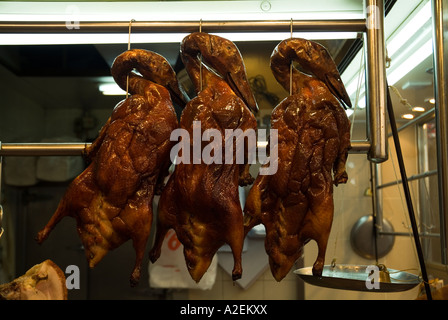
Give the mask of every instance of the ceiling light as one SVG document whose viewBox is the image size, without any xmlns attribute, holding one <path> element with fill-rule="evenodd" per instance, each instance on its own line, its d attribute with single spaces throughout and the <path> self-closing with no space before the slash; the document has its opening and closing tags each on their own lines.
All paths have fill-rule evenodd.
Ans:
<svg viewBox="0 0 448 320">
<path fill-rule="evenodd" d="M 392 71 L 388 75 L 388 81 L 389 85 L 393 85 L 403 78 L 406 75 L 416 67 L 433 53 L 432 39 L 430 39 L 426 42 L 410 55 L 403 61 L 397 61 L 396 65 L 397 67 Z"/>
<path fill-rule="evenodd" d="M 143 21 L 168 21 L 172 22 L 197 21 L 199 30 L 200 21 L 252 21 L 329 20 L 364 19 L 362 3 L 345 3 L 341 2 L 328 4 L 324 7 L 319 3 L 314 2 L 307 5 L 307 10 L 303 10 L 303 5 L 294 0 L 275 0 L 268 11 L 261 9 L 259 1 L 167 1 L 157 2 L 145 1 L 128 3 L 120 2 L 36 2 L 26 1 L 16 2 L 10 1 L 0 2 L 0 21 L 9 21 L 18 22 L 22 21 L 55 22 L 65 24 L 69 30 L 62 34 L 26 34 L 22 33 L 8 34 L 0 34 L 0 43 L 4 45 L 51 44 L 119 44 L 128 43 L 128 32 L 113 34 L 94 34 L 77 32 L 76 28 L 68 28 L 72 25 L 78 25 L 81 30 L 83 22 L 105 22 L 112 21 L 116 22 Z M 289 26 L 282 32 L 225 33 L 221 35 L 232 41 L 252 41 L 271 40 L 280 41 L 291 36 Z M 179 43 L 188 33 L 153 33 L 149 34 L 135 33 L 131 33 L 131 43 Z M 313 40 L 324 39 L 353 39 L 357 37 L 357 32 L 294 32 L 294 37 L 301 37 Z"/>
<path fill-rule="evenodd" d="M 3 45 L 34 45 L 87 44 L 127 44 L 129 40 L 128 34 L 101 34 L 75 33 L 47 34 L 0 34 L 0 43 Z M 213 33 L 235 42 L 242 41 L 280 41 L 290 37 L 290 32 L 259 32 L 255 33 Z M 136 33 L 131 35 L 131 43 L 180 43 L 184 37 L 189 33 Z M 358 35 L 353 32 L 309 32 L 307 33 L 294 33 L 294 37 L 299 37 L 311 40 L 336 39 L 355 39 Z"/>
<path fill-rule="evenodd" d="M 52 2 L 38 1 L 10 1 L 0 2 L 0 21 L 129 21 L 133 19 L 137 21 L 198 21 L 198 28 L 200 19 L 223 21 L 236 20 L 288 20 L 293 19 L 297 20 L 316 19 L 360 19 L 364 18 L 362 1 L 351 1 L 313 1 L 308 3 L 304 11 L 302 2 L 294 0 L 273 0 L 268 11 L 265 6 L 260 6 L 260 1 L 248 1 L 242 0 L 224 1 L 134 1 L 129 3 L 114 1 L 105 2 L 99 1 L 79 1 L 75 2 L 63 1 Z M 325 2 L 325 8 L 321 5 Z"/>
<path fill-rule="evenodd" d="M 414 106 L 412 109 L 413 112 L 424 112 L 426 109 L 424 107 L 418 106 Z"/>
<path fill-rule="evenodd" d="M 390 42 L 387 46 L 388 53 L 391 57 L 402 48 L 408 40 L 416 34 L 422 31 L 421 29 L 430 18 L 431 20 L 431 3 L 429 0 L 428 3 L 421 8 L 417 13 L 402 26 L 401 30 L 395 33 L 392 38 Z"/>
<path fill-rule="evenodd" d="M 388 35 L 387 48 L 388 55 L 392 58 L 391 66 L 387 70 L 388 85 L 393 85 L 411 71 L 423 61 L 432 54 L 432 39 L 431 16 L 431 2 L 429 1 L 422 5 L 413 8 L 407 8 L 408 4 L 406 2 L 394 4 L 394 9 L 398 16 L 408 13 L 410 9 L 412 11 L 407 19 Z M 361 82 L 359 82 L 359 69 L 364 70 L 365 66 L 361 64 L 362 51 L 361 49 L 341 76 L 348 93 L 353 102 L 356 98 L 356 93 L 359 85 L 360 87 L 359 97 L 362 97 L 365 89 L 365 75 L 362 74 Z M 397 18 L 388 16 L 385 20 L 387 25 L 388 19 Z"/>
<path fill-rule="evenodd" d="M 414 118 L 414 115 L 410 114 L 404 114 L 400 117 L 404 119 L 410 120 Z"/>
<path fill-rule="evenodd" d="M 435 102 L 435 98 L 431 98 L 427 100 L 425 101 L 427 101 L 431 104 L 435 104 L 436 100 Z"/>
</svg>

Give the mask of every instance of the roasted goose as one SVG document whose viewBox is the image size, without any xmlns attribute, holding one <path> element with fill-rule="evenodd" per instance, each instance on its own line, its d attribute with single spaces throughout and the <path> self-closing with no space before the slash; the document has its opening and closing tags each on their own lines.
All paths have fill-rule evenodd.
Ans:
<svg viewBox="0 0 448 320">
<path fill-rule="evenodd" d="M 181 116 L 180 127 L 188 132 L 189 136 L 193 137 L 194 126 L 199 124 L 202 134 L 208 129 L 216 129 L 219 134 L 213 138 L 215 142 L 221 142 L 222 160 L 207 163 L 202 159 L 190 159 L 176 164 L 175 170 L 168 181 L 159 201 L 157 230 L 154 246 L 150 253 L 151 262 L 155 262 L 161 254 L 161 246 L 166 233 L 171 227 L 175 230 L 179 241 L 183 244 L 186 263 L 192 279 L 198 282 L 207 270 L 214 255 L 221 246 L 227 243 L 232 250 L 234 259 L 232 278 L 236 280 L 242 276 L 241 257 L 244 238 L 243 215 L 238 193 L 238 186 L 254 182 L 248 171 L 249 164 L 236 164 L 235 154 L 231 154 L 233 162 L 225 164 L 225 129 L 240 129 L 244 132 L 249 129 L 256 130 L 256 120 L 250 108 L 256 112 L 257 106 L 247 80 L 242 58 L 236 46 L 230 40 L 204 33 L 194 33 L 184 38 L 181 47 L 181 57 L 197 91 L 198 95 L 187 104 Z M 194 153 L 193 138 L 185 144 L 191 155 Z M 201 153 L 208 143 L 202 142 Z M 201 67 L 200 54 L 205 65 Z"/>
<path fill-rule="evenodd" d="M 339 102 L 351 105 L 335 64 L 326 49 L 317 43 L 301 39 L 288 39 L 278 44 L 271 57 L 271 69 L 276 79 L 286 90 L 290 91 L 290 65 L 292 61 L 297 62 L 303 71 L 293 68 L 292 83 L 292 95 L 284 99 L 273 111 L 271 117 L 271 128 L 278 130 L 278 171 L 272 175 L 259 175 L 249 193 L 244 210 L 244 224 L 246 233 L 256 225 L 262 223 L 266 229 L 265 248 L 268 255 L 272 274 L 277 281 L 282 280 L 302 253 L 303 247 L 309 240 L 315 240 L 318 245 L 318 256 L 313 266 L 313 274 L 318 276 L 322 274 L 327 243 L 333 218 L 333 186 L 347 181 L 345 165 L 350 144 L 350 122 Z"/>
<path fill-rule="evenodd" d="M 63 217 L 70 216 L 76 219 L 78 233 L 82 241 L 91 269 L 111 250 L 131 239 L 136 253 L 136 261 L 130 280 L 132 285 L 136 285 L 140 277 L 140 269 L 152 222 L 152 205 L 154 193 L 161 185 L 170 165 L 170 150 L 173 144 L 170 140 L 171 131 L 179 127 L 170 94 L 178 101 L 182 102 L 183 96 L 179 89 L 175 74 L 168 62 L 161 55 L 148 51 L 135 49 L 124 52 L 116 58 L 110 71 L 118 85 L 125 90 L 127 86 L 127 75 L 129 74 L 128 88 L 131 96 L 118 104 L 107 122 L 102 128 L 98 137 L 85 151 L 85 156 L 90 162 L 89 166 L 70 184 L 55 213 L 46 226 L 37 234 L 37 240 L 40 244 L 48 237 L 50 232 Z M 133 68 L 137 69 L 143 77 L 131 72 Z"/>
</svg>

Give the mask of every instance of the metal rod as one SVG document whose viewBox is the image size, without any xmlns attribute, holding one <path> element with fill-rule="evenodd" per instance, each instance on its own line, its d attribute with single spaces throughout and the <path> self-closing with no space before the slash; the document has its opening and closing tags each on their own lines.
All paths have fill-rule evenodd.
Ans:
<svg viewBox="0 0 448 320">
<path fill-rule="evenodd" d="M 393 232 L 379 231 L 378 234 L 381 235 L 386 235 L 403 236 L 413 236 L 413 233 L 411 232 Z M 434 233 L 422 232 L 424 233 L 419 233 L 419 236 L 422 237 L 440 237 L 440 234 L 438 233 Z"/>
<path fill-rule="evenodd" d="M 368 115 L 368 125 L 367 132 L 371 146 L 368 156 L 369 160 L 376 163 L 381 163 L 388 159 L 387 149 L 386 116 L 386 78 L 385 57 L 384 24 L 384 5 L 383 0 L 366 0 L 366 10 L 369 15 L 367 19 L 367 27 L 365 35 L 366 41 L 366 86 Z"/>
<path fill-rule="evenodd" d="M 73 30 L 67 28 L 65 21 L 57 22 L 47 22 L 26 21 L 22 22 L 0 22 L 0 33 L 110 33 L 128 33 L 129 25 L 129 21 L 123 22 L 79 22 L 79 29 Z M 259 20 L 255 21 L 202 21 L 202 31 L 207 32 L 285 32 L 289 30 L 291 26 L 291 20 Z M 365 32 L 366 28 L 366 19 L 353 19 L 351 20 L 293 20 L 292 25 L 295 31 L 320 32 Z M 198 21 L 150 21 L 142 22 L 136 21 L 132 23 L 132 33 L 190 33 L 198 30 Z"/>
<path fill-rule="evenodd" d="M 376 187 L 382 183 L 381 164 L 375 163 L 374 164 L 374 169 L 373 173 L 375 178 L 375 184 L 372 190 L 372 196 L 376 206 L 376 211 L 374 211 L 377 217 L 376 228 L 377 226 L 377 231 L 379 231 L 383 229 L 383 205 L 382 201 L 383 199 L 382 190 Z"/>
<path fill-rule="evenodd" d="M 0 151 L 0 156 L 74 156 L 81 155 L 86 146 L 91 143 L 2 143 Z"/>
<path fill-rule="evenodd" d="M 408 181 L 411 181 L 419 179 L 428 177 L 433 175 L 437 175 L 438 171 L 436 170 L 432 170 L 430 171 L 424 172 L 419 174 L 413 175 L 407 178 Z M 379 189 L 387 187 L 396 185 L 403 182 L 402 181 L 401 179 L 387 183 L 382 184 L 377 186 L 376 188 Z"/>
<path fill-rule="evenodd" d="M 448 19 L 448 8 L 446 1 L 438 0 L 432 0 L 433 34 L 433 53 L 434 75 L 434 82 L 436 105 L 436 110 L 435 114 L 436 122 L 437 157 L 438 171 L 438 192 L 440 219 L 440 228 L 442 237 L 441 242 L 441 256 L 442 264 L 448 264 L 448 170 L 448 166 L 447 162 L 448 156 L 448 147 L 447 143 L 448 139 L 448 85 L 446 77 L 448 76 L 447 54 L 448 46 L 448 40 L 446 36 L 446 21 L 444 27 L 444 19 Z"/>
<path fill-rule="evenodd" d="M 421 243 L 419 237 L 418 229 L 417 225 L 408 182 L 402 153 L 401 146 L 396 124 L 394 112 L 391 99 L 389 90 L 387 90 L 387 109 L 389 117 L 391 130 L 392 130 L 394 143 L 401 176 L 403 182 L 402 184 L 404 191 L 407 206 L 410 220 L 412 228 L 414 240 L 420 265 L 423 280 L 427 297 L 428 300 L 432 300 L 431 290 L 429 285 L 428 278 Z"/>
<path fill-rule="evenodd" d="M 370 150 L 370 146 L 371 146 L 370 142 L 366 140 L 364 141 L 357 140 L 353 140 L 352 142 L 351 140 L 351 148 L 349 151 L 350 154 L 355 154 L 360 153 L 358 154 L 366 153 Z"/>
<path fill-rule="evenodd" d="M 92 143 L 2 143 L 0 146 L 0 156 L 76 156 L 81 155 L 84 149 Z M 370 147 L 370 143 L 363 141 L 353 141 L 350 153 L 367 153 Z"/>
<path fill-rule="evenodd" d="M 378 225 L 378 211 L 376 199 L 377 199 L 377 190 L 375 187 L 376 183 L 377 184 L 376 180 L 376 176 L 374 171 L 374 167 L 378 164 L 371 162 L 370 163 L 370 172 L 371 182 L 370 180 L 372 195 L 372 216 L 373 222 L 372 226 L 373 230 L 372 230 L 374 237 L 374 248 L 375 254 L 376 264 L 378 264 L 378 230 L 381 230 L 377 227 Z M 380 215 L 381 217 L 382 219 L 382 215 Z"/>
</svg>

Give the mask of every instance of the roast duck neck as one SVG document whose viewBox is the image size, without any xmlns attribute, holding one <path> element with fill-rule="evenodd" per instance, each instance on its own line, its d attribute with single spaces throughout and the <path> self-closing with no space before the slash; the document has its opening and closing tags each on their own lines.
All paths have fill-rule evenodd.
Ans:
<svg viewBox="0 0 448 320">
<path fill-rule="evenodd" d="M 200 123 L 202 133 L 209 129 L 213 129 L 220 134 L 212 139 L 219 139 L 222 160 L 206 164 L 202 159 L 199 164 L 192 161 L 177 163 L 175 169 L 162 193 L 159 203 L 157 231 L 154 246 L 150 253 L 151 261 L 155 262 L 161 254 L 161 246 L 166 233 L 171 227 L 175 230 L 178 238 L 184 247 L 184 254 L 188 270 L 193 280 L 199 282 L 209 267 L 216 252 L 223 244 L 228 244 L 232 250 L 234 261 L 232 276 L 234 280 L 239 279 L 242 273 L 241 258 L 244 238 L 243 215 L 239 199 L 238 186 L 252 183 L 253 179 L 249 173 L 249 164 L 225 163 L 225 129 L 240 129 L 244 132 L 249 129 L 256 130 L 256 120 L 253 114 L 258 108 L 249 85 L 243 61 L 238 49 L 230 40 L 201 32 L 189 34 L 181 43 L 181 58 L 198 93 L 187 105 L 181 114 L 180 127 L 192 134 L 193 123 Z M 193 152 L 193 147 L 190 143 L 187 147 Z"/>
<path fill-rule="evenodd" d="M 128 89 L 131 95 L 117 105 L 96 139 L 85 151 L 85 158 L 89 160 L 89 165 L 81 174 L 72 181 L 49 222 L 37 235 L 37 242 L 42 243 L 60 220 L 66 216 L 70 216 L 76 219 L 78 233 L 84 246 L 87 259 L 91 268 L 95 267 L 109 251 L 118 247 L 128 240 L 132 240 L 136 255 L 135 264 L 129 280 L 134 287 L 140 279 L 141 265 L 151 227 L 153 214 L 152 207 L 154 193 L 161 188 L 170 164 L 170 150 L 173 144 L 170 140 L 171 131 L 179 127 L 171 96 L 181 105 L 185 105 L 184 97 L 178 86 L 176 76 L 170 65 L 162 56 L 150 51 L 135 49 L 124 52 L 116 58 L 110 71 L 118 85 L 124 90 Z M 131 72 L 135 68 L 142 76 Z"/>
<path fill-rule="evenodd" d="M 330 93 L 339 100 L 342 106 L 351 108 L 351 101 L 343 84 L 336 66 L 327 49 L 321 45 L 315 42 L 298 38 L 294 38 L 282 41 L 274 50 L 271 57 L 271 69 L 274 76 L 279 83 L 289 92 L 292 86 L 291 95 L 299 95 L 301 90 L 317 90 L 326 91 Z M 292 77 L 290 63 L 297 63 L 298 68 L 292 67 Z M 318 95 L 323 93 L 317 92 Z"/>
<path fill-rule="evenodd" d="M 333 186 L 347 181 L 345 165 L 350 144 L 350 122 L 343 107 L 352 105 L 343 85 L 335 64 L 327 50 L 318 43 L 298 38 L 281 41 L 271 55 L 271 69 L 276 79 L 291 95 L 284 99 L 273 111 L 271 117 L 271 128 L 278 130 L 278 171 L 272 175 L 258 176 L 253 185 L 246 200 L 244 221 L 246 235 L 253 226 L 262 223 L 266 229 L 265 247 L 269 258 L 271 272 L 277 281 L 282 280 L 289 272 L 297 259 L 301 257 L 304 245 L 314 239 L 318 246 L 318 256 L 313 266 L 313 274 L 321 277 L 324 264 L 326 248 L 333 218 L 334 205 L 333 200 Z M 298 63 L 291 70 L 291 62 Z"/>
</svg>

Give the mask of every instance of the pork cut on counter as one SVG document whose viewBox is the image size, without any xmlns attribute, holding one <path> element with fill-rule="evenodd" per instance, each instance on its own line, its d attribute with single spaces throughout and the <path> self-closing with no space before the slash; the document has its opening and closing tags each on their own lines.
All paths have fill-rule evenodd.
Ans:
<svg viewBox="0 0 448 320">
<path fill-rule="evenodd" d="M 23 275 L 6 284 L 0 284 L 0 300 L 67 300 L 68 293 L 66 285 L 66 280 L 64 272 L 51 260 L 45 260 L 45 261 L 32 267 Z"/>
<path fill-rule="evenodd" d="M 316 240 L 318 247 L 318 256 L 313 266 L 313 274 L 319 277 L 322 273 L 327 243 L 331 229 L 334 208 L 333 199 L 333 186 L 347 181 L 345 165 L 350 144 L 350 122 L 341 103 L 345 103 L 350 107 L 351 103 L 341 80 L 335 64 L 326 49 L 318 43 L 297 38 L 282 41 L 275 49 L 271 57 L 271 69 L 278 82 L 289 92 L 292 83 L 291 95 L 283 100 L 273 111 L 271 117 L 271 128 L 278 130 L 278 158 L 270 161 L 277 161 L 278 171 L 272 175 L 259 175 L 253 185 L 246 200 L 244 221 L 246 233 L 257 224 L 264 224 L 266 231 L 265 246 L 269 259 L 271 271 L 275 279 L 279 281 L 285 277 L 297 259 L 301 256 L 304 245 L 311 240 Z M 292 61 L 297 62 L 302 72 L 294 67 L 290 78 L 290 66 Z"/>
<path fill-rule="evenodd" d="M 207 270 L 217 250 L 224 244 L 228 244 L 232 250 L 234 261 L 232 276 L 234 280 L 240 278 L 242 273 L 241 258 L 244 238 L 243 217 L 241 205 L 239 199 L 238 186 L 252 183 L 253 179 L 249 173 L 249 165 L 245 163 L 237 164 L 235 158 L 236 142 L 232 142 L 234 147 L 230 163 L 225 164 L 225 129 L 239 129 L 244 132 L 249 129 L 256 130 L 256 120 L 250 108 L 256 112 L 257 106 L 247 79 L 244 63 L 237 47 L 229 40 L 205 33 L 192 33 L 184 39 L 181 45 L 181 56 L 187 71 L 198 93 L 186 106 L 181 116 L 180 127 L 188 132 L 190 139 L 187 148 L 190 152 L 190 161 L 177 163 L 174 172 L 170 177 L 159 201 L 157 228 L 155 243 L 150 253 L 151 262 L 155 262 L 161 254 L 161 246 L 166 233 L 171 228 L 175 229 L 178 239 L 183 244 L 186 264 L 192 279 L 198 283 Z M 208 164 L 199 154 L 200 161 L 194 161 L 193 132 L 195 123 L 200 126 L 200 133 L 213 129 L 219 134 L 210 140 L 221 139 L 221 163 L 213 162 Z M 201 154 L 210 143 L 206 141 L 200 147 Z M 204 64 L 201 68 L 201 58 Z"/>
<path fill-rule="evenodd" d="M 178 85 L 175 73 L 165 58 L 151 51 L 133 49 L 123 53 L 116 58 L 111 68 L 111 72 L 116 82 L 125 91 L 127 87 L 127 76 L 129 75 L 128 88 L 131 95 L 116 106 L 107 122 L 102 128 L 98 137 L 85 151 L 85 156 L 91 163 L 69 186 L 56 211 L 48 223 L 37 235 L 37 240 L 40 244 L 47 238 L 52 230 L 63 217 L 70 216 L 76 219 L 78 233 L 84 247 L 89 266 L 92 268 L 110 251 L 131 239 L 136 253 L 136 259 L 130 280 L 132 287 L 139 282 L 141 265 L 152 223 L 152 207 L 154 194 L 162 185 L 170 164 L 170 150 L 173 144 L 169 139 L 172 131 L 179 127 L 172 100 L 182 103 L 183 97 Z M 132 72 L 134 67 L 142 76 Z"/>
</svg>

